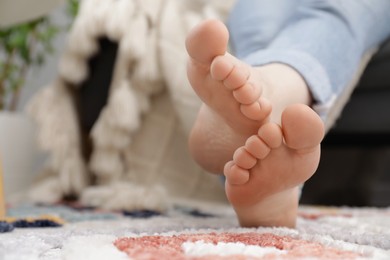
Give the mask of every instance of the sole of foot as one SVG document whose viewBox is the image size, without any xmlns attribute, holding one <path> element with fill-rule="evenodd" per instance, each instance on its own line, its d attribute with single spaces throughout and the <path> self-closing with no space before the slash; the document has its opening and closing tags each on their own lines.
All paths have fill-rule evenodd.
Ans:
<svg viewBox="0 0 390 260">
<path fill-rule="evenodd" d="M 233 155 L 233 159 L 225 165 L 224 172 L 226 179 L 226 193 L 239 218 L 241 225 L 246 226 L 285 226 L 294 227 L 298 202 L 299 187 L 314 174 L 318 166 L 320 158 L 320 143 L 324 136 L 324 126 L 318 115 L 308 106 L 301 104 L 288 106 L 282 115 L 281 126 L 274 123 L 267 123 L 260 127 L 257 134 L 248 138 L 244 145 L 238 148 Z"/>
</svg>

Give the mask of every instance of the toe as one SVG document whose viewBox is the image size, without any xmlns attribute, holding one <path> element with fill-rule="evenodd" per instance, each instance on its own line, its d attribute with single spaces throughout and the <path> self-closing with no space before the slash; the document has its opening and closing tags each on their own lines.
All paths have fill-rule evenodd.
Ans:
<svg viewBox="0 0 390 260">
<path fill-rule="evenodd" d="M 253 103 L 257 101 L 260 97 L 261 93 L 261 88 L 256 85 L 249 82 L 248 82 L 241 87 L 233 91 L 233 95 L 238 102 L 242 104 L 248 105 Z"/>
<path fill-rule="evenodd" d="M 274 123 L 268 123 L 266 124 L 265 124 L 260 128 L 258 132 L 258 136 L 272 149 L 277 148 L 282 145 L 283 137 L 282 131 L 280 127 L 280 126 Z"/>
<path fill-rule="evenodd" d="M 235 66 L 231 59 L 226 56 L 228 55 L 220 55 L 222 56 L 218 56 L 212 61 L 210 70 L 212 78 L 219 81 L 224 81 L 232 72 L 235 68 Z"/>
<path fill-rule="evenodd" d="M 320 117 L 309 107 L 305 105 L 300 104 L 296 104 L 288 107 L 284 111 L 282 115 L 282 127 L 285 141 L 287 146 L 293 149 L 306 149 L 310 148 L 315 147 L 320 143 L 324 136 L 324 125 Z"/>
<path fill-rule="evenodd" d="M 242 185 L 248 182 L 250 174 L 248 170 L 240 168 L 232 161 L 231 161 L 227 163 L 226 164 L 224 168 L 224 174 L 226 178 L 226 181 L 231 185 Z"/>
<path fill-rule="evenodd" d="M 215 79 L 223 81 L 225 87 L 230 90 L 234 90 L 244 86 L 247 82 L 250 76 L 250 69 L 248 65 L 239 61 L 234 57 L 229 54 L 224 55 L 226 56 L 219 56 L 215 59 L 211 65 L 211 74 Z"/>
<path fill-rule="evenodd" d="M 260 136 L 254 135 L 250 137 L 249 137 L 246 142 L 245 145 L 246 151 L 252 155 L 254 157 L 258 159 L 263 159 L 268 155 L 271 150 L 263 140 L 258 137 Z"/>
<path fill-rule="evenodd" d="M 245 147 L 239 147 L 235 152 L 233 156 L 233 160 L 236 165 L 244 169 L 249 169 L 254 167 L 257 161 L 257 159 L 253 156 L 247 151 L 246 151 Z"/>
<path fill-rule="evenodd" d="M 247 81 L 250 75 L 250 67 L 246 64 L 239 61 L 236 58 L 229 54 L 221 56 L 217 56 L 212 62 L 210 71 L 212 76 L 215 80 L 223 81 L 225 87 L 231 90 L 234 90 L 243 86 Z"/>
<path fill-rule="evenodd" d="M 201 63 L 206 63 L 211 64 L 212 61 L 216 56 L 225 54 L 227 46 L 228 38 L 229 38 L 227 29 L 225 25 L 220 21 L 213 19 L 209 19 L 196 26 L 191 30 L 186 39 L 186 48 L 190 56 L 195 60 Z"/>
<path fill-rule="evenodd" d="M 272 106 L 270 102 L 266 99 L 260 97 L 257 102 L 253 102 L 253 103 L 248 105 L 242 104 L 240 107 L 241 112 L 248 118 L 252 120 L 260 121 L 263 120 L 269 116 L 271 112 L 272 108 Z"/>
</svg>

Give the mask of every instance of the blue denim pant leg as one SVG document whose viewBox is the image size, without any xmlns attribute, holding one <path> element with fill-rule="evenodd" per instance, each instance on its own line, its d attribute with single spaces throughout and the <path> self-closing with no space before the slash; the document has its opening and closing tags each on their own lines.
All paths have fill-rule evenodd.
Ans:
<svg viewBox="0 0 390 260">
<path fill-rule="evenodd" d="M 238 58 L 243 58 L 256 51 L 267 48 L 268 46 L 281 30 L 284 28 L 295 13 L 296 4 L 298 0 L 256 0 L 254 1 L 238 0 L 233 8 L 227 23 L 228 28 L 231 32 L 230 37 L 230 46 L 232 50 Z"/>
<path fill-rule="evenodd" d="M 238 0 L 232 11 L 228 24 L 231 36 L 231 44 L 235 55 L 250 64 L 256 66 L 277 62 L 286 64 L 292 67 L 302 75 L 309 87 L 315 101 L 314 108 L 325 121 L 328 112 L 338 97 L 352 80 L 357 72 L 363 55 L 368 51 L 376 47 L 390 35 L 390 0 L 278 0 L 274 1 L 258 0 Z"/>
</svg>

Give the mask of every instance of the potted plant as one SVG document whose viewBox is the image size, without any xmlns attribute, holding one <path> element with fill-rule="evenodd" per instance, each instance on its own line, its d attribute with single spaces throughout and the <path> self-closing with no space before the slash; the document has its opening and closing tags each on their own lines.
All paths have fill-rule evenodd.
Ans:
<svg viewBox="0 0 390 260">
<path fill-rule="evenodd" d="M 25 85 L 27 85 L 26 79 L 28 71 L 31 67 L 43 64 L 47 55 L 51 53 L 53 49 L 52 42 L 59 28 L 51 22 L 47 15 L 51 12 L 53 8 L 63 1 L 59 0 L 31 0 L 27 1 L 17 0 L 0 0 L 0 159 L 3 165 L 4 180 L 5 186 L 5 195 L 22 191 L 32 181 L 33 175 L 32 169 L 35 162 L 37 151 L 36 151 L 33 125 L 24 114 L 23 112 L 18 111 L 18 103 L 21 91 Z"/>
</svg>

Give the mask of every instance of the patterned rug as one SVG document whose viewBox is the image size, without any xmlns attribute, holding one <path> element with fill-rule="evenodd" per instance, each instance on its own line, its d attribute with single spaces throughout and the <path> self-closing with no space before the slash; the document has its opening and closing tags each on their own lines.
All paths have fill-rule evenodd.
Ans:
<svg viewBox="0 0 390 260">
<path fill-rule="evenodd" d="M 227 205 L 186 202 L 177 204 L 166 212 L 143 211 L 123 212 L 108 212 L 90 208 L 84 208 L 77 205 L 22 205 L 10 208 L 8 212 L 9 218 L 7 223 L 16 225 L 8 230 L 4 229 L 0 236 L 0 259 L 136 259 L 300 259 L 304 258 L 317 259 L 390 259 L 390 209 L 358 208 L 340 208 L 301 206 L 297 229 L 277 228 L 258 228 L 248 229 L 239 227 L 233 212 Z M 42 220 L 33 222 L 33 218 Z M 41 219 L 49 218 L 46 222 Z"/>
</svg>

